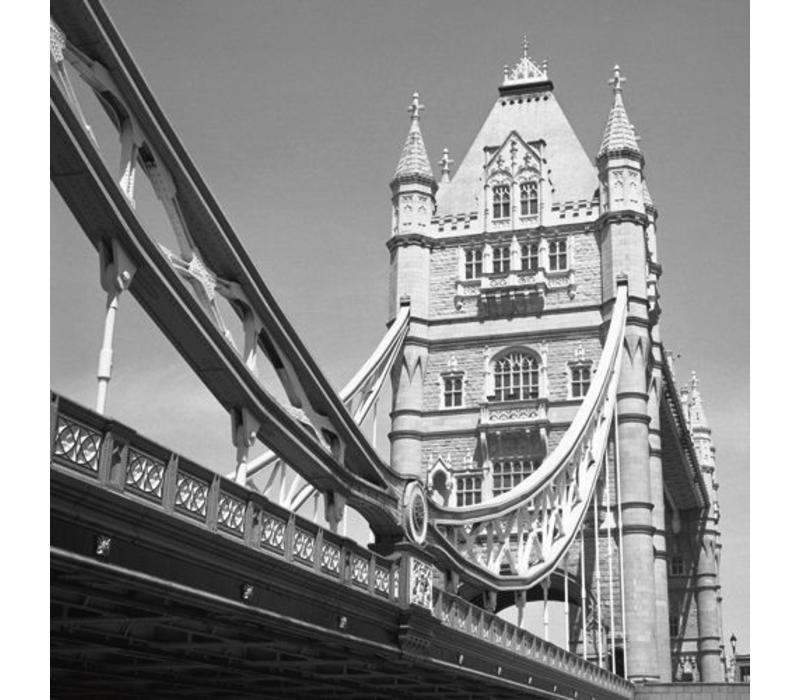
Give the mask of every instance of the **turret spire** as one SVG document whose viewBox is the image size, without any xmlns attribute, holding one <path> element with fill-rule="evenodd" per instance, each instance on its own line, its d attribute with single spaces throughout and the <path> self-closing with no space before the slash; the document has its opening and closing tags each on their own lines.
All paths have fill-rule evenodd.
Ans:
<svg viewBox="0 0 800 700">
<path fill-rule="evenodd" d="M 433 174 L 424 143 L 420 127 L 420 112 L 426 108 L 420 102 L 419 93 L 413 92 L 411 105 L 407 108 L 411 116 L 411 124 L 408 135 L 404 144 L 394 177 L 409 176 L 420 176 L 427 179 L 433 180 Z"/>
<path fill-rule="evenodd" d="M 622 100 L 623 84 L 628 80 L 621 75 L 619 66 L 615 64 L 613 77 L 608 81 L 611 86 L 614 97 L 614 102 L 610 112 L 598 155 L 600 157 L 616 151 L 626 151 L 641 156 L 641 151 L 638 145 L 634 128 L 629 119 Z"/>
</svg>

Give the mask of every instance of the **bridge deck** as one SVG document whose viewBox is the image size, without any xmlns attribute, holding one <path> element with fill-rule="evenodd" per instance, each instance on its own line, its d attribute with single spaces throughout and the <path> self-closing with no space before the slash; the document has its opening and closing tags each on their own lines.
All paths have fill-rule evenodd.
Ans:
<svg viewBox="0 0 800 700">
<path fill-rule="evenodd" d="M 491 697 L 632 698 L 634 688 L 625 681 L 456 597 L 434 590 L 431 609 L 409 604 L 404 591 L 409 555 L 385 558 L 285 511 L 257 494 L 163 449 L 128 428 L 54 396 L 51 453 L 51 635 L 52 691 L 54 696 L 175 696 L 201 693 L 209 697 L 305 697 L 316 691 L 327 697 Z"/>
</svg>

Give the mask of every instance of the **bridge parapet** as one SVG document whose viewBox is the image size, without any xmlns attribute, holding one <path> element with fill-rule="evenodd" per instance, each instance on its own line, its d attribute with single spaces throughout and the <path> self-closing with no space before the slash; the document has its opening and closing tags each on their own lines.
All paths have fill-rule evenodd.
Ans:
<svg viewBox="0 0 800 700">
<path fill-rule="evenodd" d="M 51 521 L 54 525 L 50 559 L 59 581 L 59 604 L 71 610 L 74 583 L 69 572 L 80 568 L 92 583 L 87 590 L 100 600 L 111 585 L 123 591 L 102 607 L 102 615 L 79 619 L 65 612 L 57 624 L 92 638 L 94 626 L 121 619 L 140 624 L 142 611 L 119 613 L 116 600 L 135 601 L 146 591 L 158 590 L 169 602 L 158 604 L 165 612 L 158 625 L 177 625 L 176 600 L 199 599 L 199 615 L 207 615 L 207 605 L 222 606 L 225 616 L 251 615 L 249 625 L 266 625 L 265 616 L 293 625 L 291 634 L 333 639 L 337 649 L 348 648 L 343 665 L 354 663 L 348 655 L 355 641 L 381 656 L 398 674 L 406 672 L 409 663 L 442 684 L 442 671 L 456 683 L 478 683 L 491 697 L 547 696 L 577 698 L 632 698 L 634 686 L 478 607 L 433 587 L 433 564 L 426 553 L 408 542 L 387 558 L 326 529 L 219 474 L 170 451 L 120 423 L 52 393 L 51 400 Z M 142 626 L 136 628 L 137 644 L 150 644 L 149 632 Z M 230 629 L 232 645 L 243 628 Z"/>
<path fill-rule="evenodd" d="M 166 449 L 124 425 L 87 409 L 63 397 L 51 394 L 51 466 L 94 481 L 100 487 L 136 500 L 212 532 L 223 534 L 267 555 L 277 557 L 383 599 L 399 603 L 409 598 L 401 595 L 400 581 L 410 581 L 404 567 L 412 567 L 411 557 L 385 558 L 270 501 L 264 496 Z"/>
<path fill-rule="evenodd" d="M 433 614 L 445 626 L 476 638 L 590 682 L 595 685 L 624 696 L 630 693 L 632 685 L 623 678 L 556 645 L 539 638 L 527 631 L 457 596 L 438 589 L 433 589 Z M 498 668 L 498 675 L 502 675 L 502 668 Z M 533 683 L 533 675 L 528 682 Z"/>
</svg>

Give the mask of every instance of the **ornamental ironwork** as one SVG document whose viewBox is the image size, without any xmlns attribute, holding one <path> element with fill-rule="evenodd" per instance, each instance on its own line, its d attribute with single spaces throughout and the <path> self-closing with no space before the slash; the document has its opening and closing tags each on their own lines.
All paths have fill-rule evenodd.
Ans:
<svg viewBox="0 0 800 700">
<path fill-rule="evenodd" d="M 384 567 L 376 566 L 375 571 L 375 592 L 388 598 L 390 594 L 390 570 Z"/>
<path fill-rule="evenodd" d="M 432 610 L 432 602 L 433 574 L 432 565 L 413 557 L 410 560 L 411 565 L 409 582 L 410 592 L 410 603 Z"/>
<path fill-rule="evenodd" d="M 186 473 L 179 471 L 178 473 L 176 494 L 175 499 L 175 506 L 180 509 L 184 510 L 191 514 L 206 517 L 207 509 L 209 485 L 192 477 Z"/>
<path fill-rule="evenodd" d="M 218 502 L 217 523 L 230 530 L 243 534 L 244 530 L 244 523 L 246 506 L 245 502 L 230 495 L 225 493 L 220 493 Z"/>
<path fill-rule="evenodd" d="M 308 564 L 313 564 L 314 544 L 314 536 L 310 533 L 298 528 L 294 534 L 294 541 L 292 550 L 294 558 Z"/>
<path fill-rule="evenodd" d="M 341 552 L 339 547 L 329 542 L 323 541 L 320 562 L 322 570 L 337 575 L 341 573 Z"/>
<path fill-rule="evenodd" d="M 285 551 L 285 537 L 286 523 L 273 515 L 267 515 L 264 517 L 261 538 L 261 545 L 281 551 Z"/>
<path fill-rule="evenodd" d="M 160 499 L 162 495 L 165 467 L 164 463 L 149 457 L 133 449 L 129 449 L 125 485 L 131 489 Z"/>
<path fill-rule="evenodd" d="M 76 422 L 59 417 L 57 423 L 53 452 L 54 456 L 62 457 L 75 465 L 97 473 L 99 465 L 99 452 L 102 436 L 99 432 L 93 430 Z"/>
<path fill-rule="evenodd" d="M 369 563 L 367 559 L 354 554 L 351 558 L 352 572 L 351 576 L 353 583 L 367 588 L 369 584 Z"/>
</svg>

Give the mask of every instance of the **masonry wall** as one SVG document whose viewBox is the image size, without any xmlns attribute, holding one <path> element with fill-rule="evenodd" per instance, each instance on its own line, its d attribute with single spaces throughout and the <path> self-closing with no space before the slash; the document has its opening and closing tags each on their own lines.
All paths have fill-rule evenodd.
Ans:
<svg viewBox="0 0 800 700">
<path fill-rule="evenodd" d="M 450 241 L 444 239 L 432 249 L 430 259 L 429 312 L 431 320 L 473 317 L 479 315 L 477 286 L 467 284 L 462 291 L 465 296 L 458 297 L 458 283 L 466 281 L 459 249 L 481 248 L 485 245 L 511 245 L 511 232 L 502 234 L 494 233 L 480 233 Z M 601 304 L 601 271 L 600 250 L 596 232 L 582 228 L 576 230 L 574 226 L 564 226 L 546 230 L 544 238 L 567 238 L 569 250 L 569 267 L 574 273 L 574 289 L 569 293 L 566 276 L 554 275 L 548 280 L 549 286 L 544 307 L 548 310 Z M 528 243 L 537 244 L 541 237 L 539 233 L 530 233 L 517 232 L 519 244 Z M 492 272 L 484 264 L 484 273 Z"/>
</svg>

